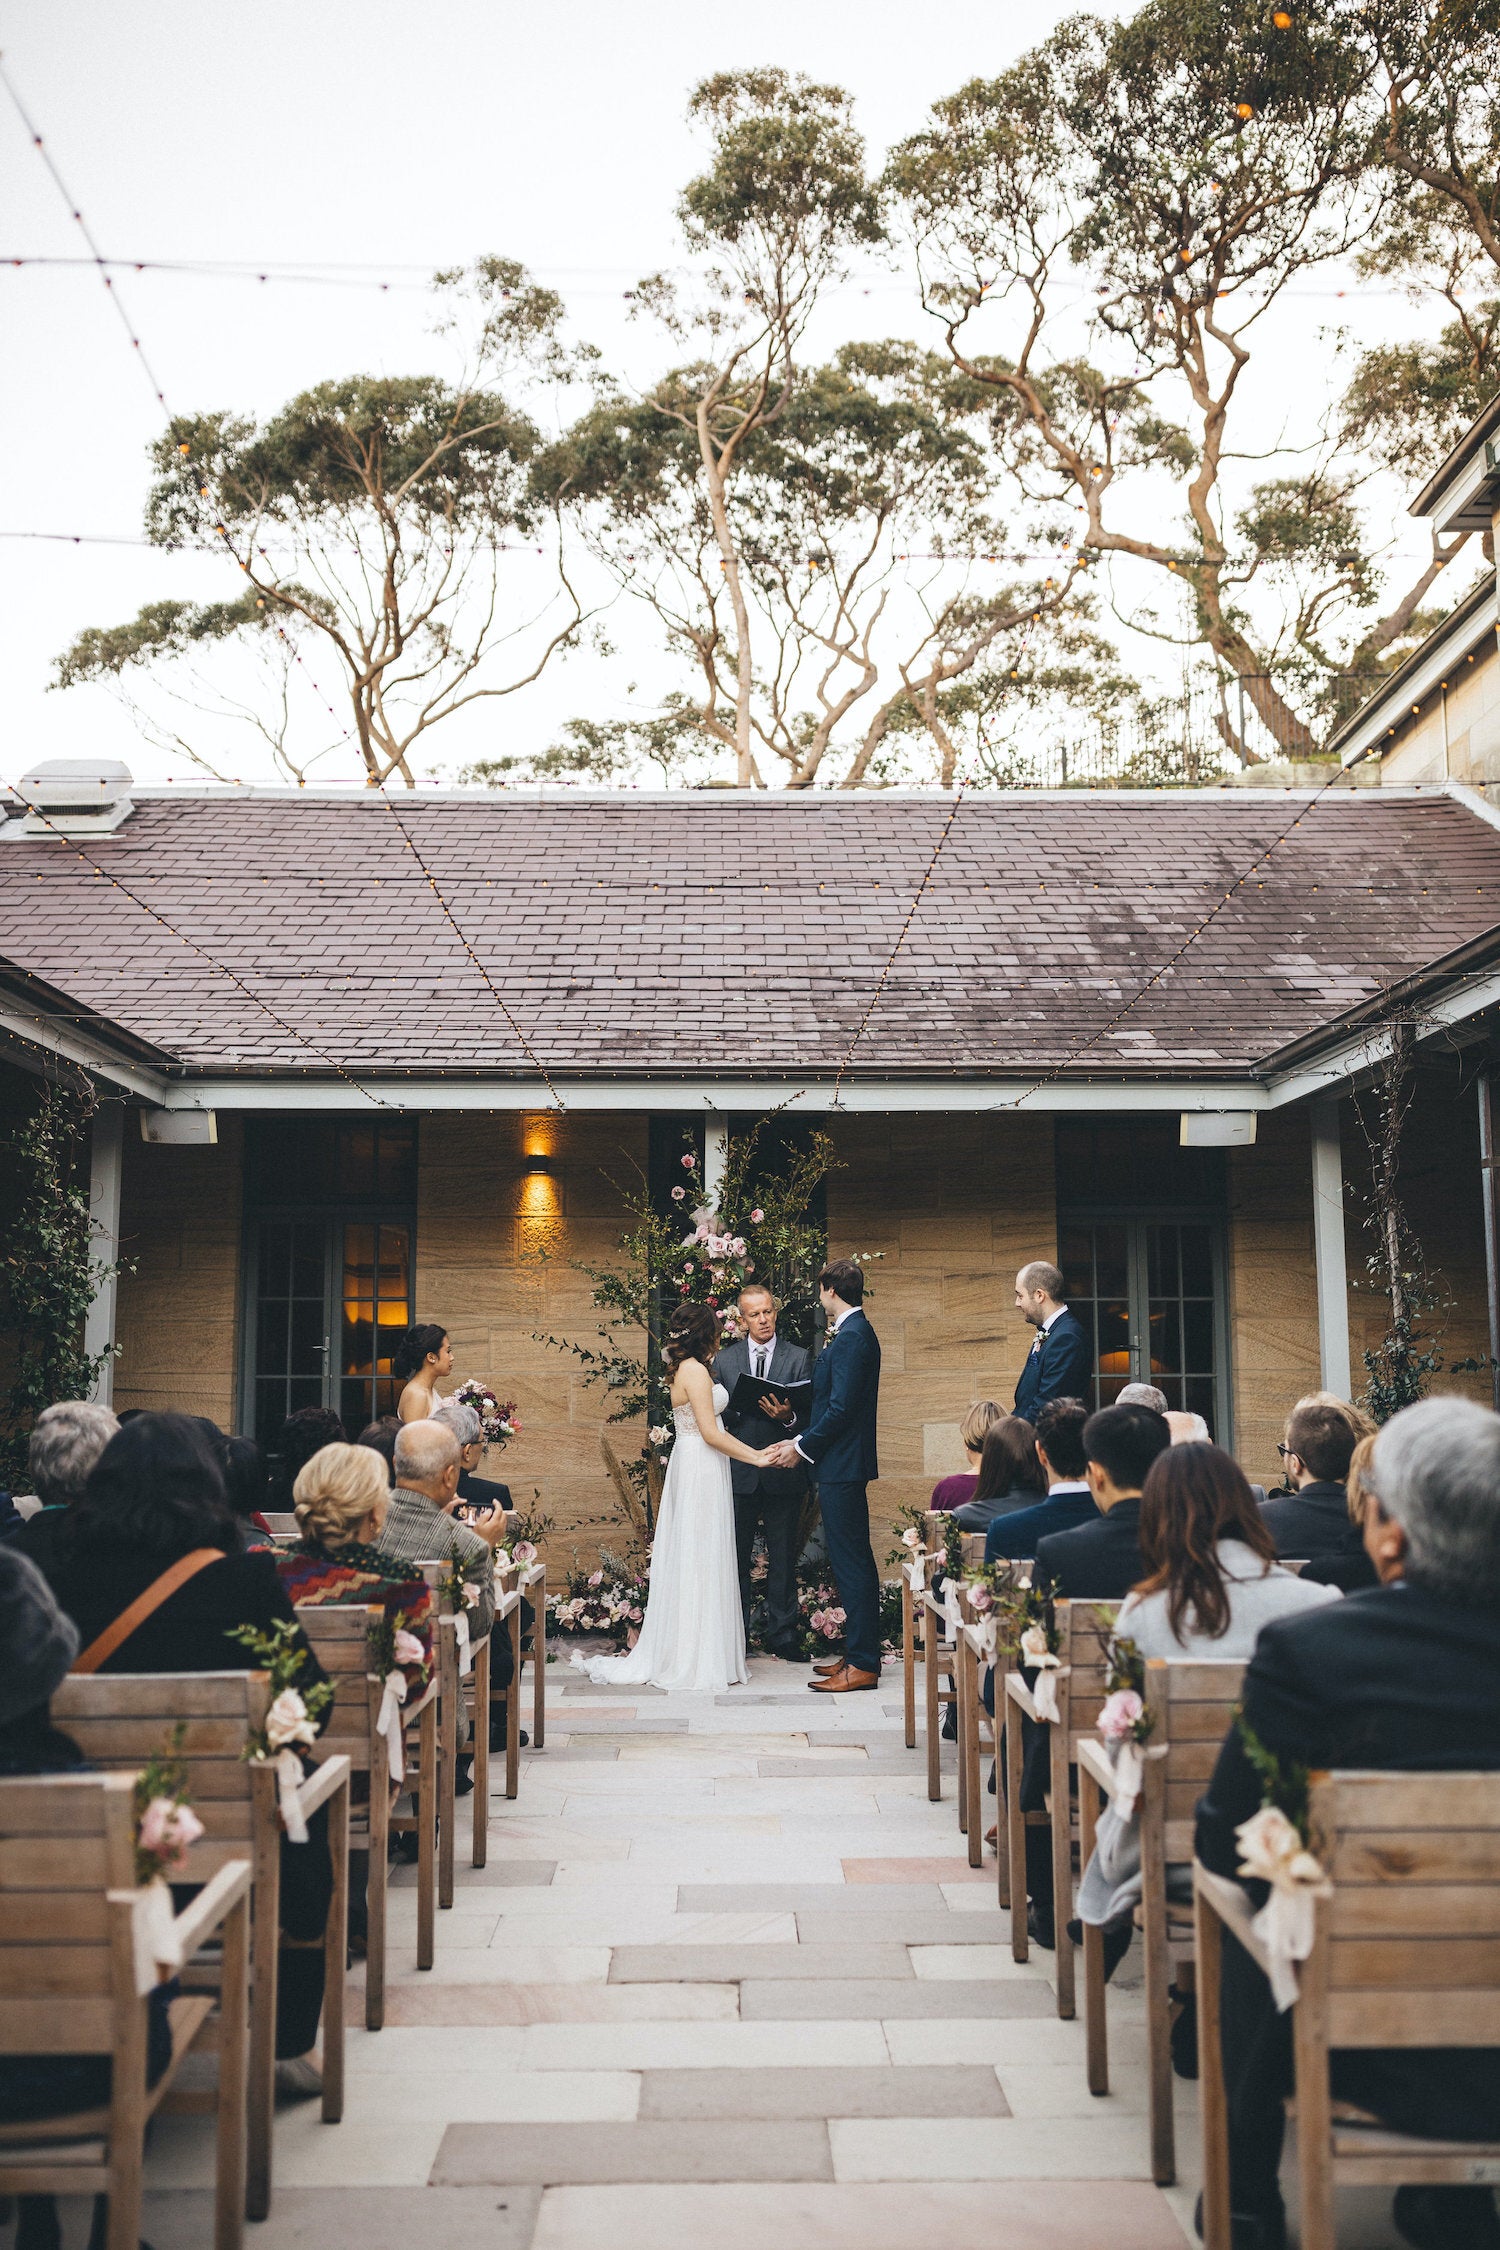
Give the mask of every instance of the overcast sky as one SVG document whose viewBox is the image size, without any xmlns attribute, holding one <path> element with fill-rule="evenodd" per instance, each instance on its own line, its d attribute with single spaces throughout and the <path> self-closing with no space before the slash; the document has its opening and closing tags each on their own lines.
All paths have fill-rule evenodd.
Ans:
<svg viewBox="0 0 1500 2250">
<path fill-rule="evenodd" d="M 624 319 L 629 281 L 677 257 L 673 201 L 702 154 L 683 117 L 689 88 L 710 70 L 769 60 L 847 85 L 873 153 L 918 126 L 928 101 L 1002 65 L 1067 12 L 1050 0 L 977 9 L 971 0 L 763 0 L 747 33 L 740 18 L 681 0 L 518 7 L 467 0 L 271 0 L 250 11 L 190 0 L 36 0 L 0 12 L 6 65 L 107 255 L 151 260 L 344 261 L 393 289 L 123 274 L 120 289 L 173 409 L 271 410 L 307 383 L 355 370 L 406 372 L 436 364 L 420 275 L 489 250 L 521 257 L 566 296 L 575 329 L 642 376 L 663 354 Z M 159 410 L 95 272 L 82 266 L 0 267 L 0 409 L 5 465 L 0 530 L 137 536 Z M 5 779 L 45 756 L 110 753 L 157 780 L 189 769 L 148 747 L 102 689 L 45 693 L 51 660 L 84 625 L 118 622 L 165 594 L 218 599 L 238 583 L 227 565 L 127 546 L 76 546 L 2 539 Z M 570 663 L 526 700 L 491 706 L 468 755 L 541 744 L 572 711 L 623 708 L 623 676 L 664 679 L 645 620 L 611 617 L 619 658 Z M 8 102 L 0 95 L 0 257 L 78 258 L 85 247 Z M 828 308 L 821 344 L 844 334 L 918 333 L 920 312 L 896 275 L 872 269 Z M 1288 383 L 1314 381 L 1321 325 L 1346 314 L 1371 333 L 1414 326 L 1406 307 L 1373 297 L 1357 308 L 1309 299 L 1288 316 Z"/>
</svg>

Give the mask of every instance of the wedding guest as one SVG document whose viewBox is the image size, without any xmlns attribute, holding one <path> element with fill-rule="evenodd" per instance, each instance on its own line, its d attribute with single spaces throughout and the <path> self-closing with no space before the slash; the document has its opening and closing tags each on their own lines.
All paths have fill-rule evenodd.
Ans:
<svg viewBox="0 0 1500 2250">
<path fill-rule="evenodd" d="M 477 1474 L 486 1454 L 482 1422 L 477 1410 L 470 1406 L 450 1401 L 436 1410 L 431 1419 L 451 1430 L 460 1445 L 460 1474 L 457 1492 L 460 1507 L 509 1510 L 512 1504 L 509 1486 Z"/>
<path fill-rule="evenodd" d="M 1053 1398 L 1081 1396 L 1093 1376 L 1093 1354 L 1084 1328 L 1065 1303 L 1063 1272 L 1049 1261 L 1035 1260 L 1020 1268 L 1015 1281 L 1015 1307 L 1025 1321 L 1038 1331 L 1015 1388 L 1014 1413 L 1034 1423 L 1040 1408 Z"/>
<path fill-rule="evenodd" d="M 1263 1626 L 1278 1617 L 1304 1612 L 1340 1598 L 1334 1588 L 1309 1583 L 1276 1563 L 1273 1546 L 1242 1470 L 1226 1450 L 1197 1440 L 1168 1448 L 1153 1460 L 1142 1486 L 1139 1537 L 1147 1572 L 1122 1603 L 1116 1619 L 1115 1640 L 1131 1642 L 1142 1660 L 1249 1659 Z M 1133 1910 L 1141 1895 L 1138 1818 L 1125 1823 L 1107 1806 L 1079 1893 L 1079 1920 L 1104 1927 L 1107 1975 L 1129 1948 Z"/>
<path fill-rule="evenodd" d="M 1142 1381 L 1133 1381 L 1125 1383 L 1110 1403 L 1118 1405 L 1137 1405 L 1144 1406 L 1164 1415 L 1169 1411 L 1166 1395 L 1158 1386 Z"/>
<path fill-rule="evenodd" d="M 429 1560 L 452 1561 L 474 1597 L 469 1606 L 470 1630 L 475 1639 L 489 1632 L 494 1620 L 493 1548 L 504 1535 L 504 1516 L 497 1511 L 473 1527 L 453 1517 L 461 1461 L 459 1447 L 452 1431 L 426 1418 L 402 1426 L 394 1450 L 396 1483 L 376 1546 L 388 1564 Z"/>
<path fill-rule="evenodd" d="M 230 1635 L 234 1627 L 291 1623 L 303 1659 L 299 1687 L 320 1683 L 327 1677 L 301 1632 L 269 1551 L 243 1552 L 218 1463 L 198 1420 L 184 1415 L 146 1412 L 119 1430 L 102 1452 L 83 1495 L 68 1512 L 55 1588 L 60 1604 L 78 1627 L 85 1655 L 117 1618 L 144 1598 L 154 1605 L 95 1667 L 103 1674 L 246 1671 L 252 1659 Z M 281 1950 L 278 1955 L 276 2041 L 278 2091 L 298 2098 L 322 2090 L 312 2055 L 322 2006 L 324 1963 L 321 1942 L 333 1893 L 325 1806 L 312 1818 L 305 1846 L 281 1840 Z M 191 1561 L 194 1569 L 173 1587 L 169 1582 L 174 1566 Z"/>
<path fill-rule="evenodd" d="M 276 1554 L 276 1570 L 282 1589 L 293 1604 L 379 1606 L 391 1623 L 408 1631 L 421 1645 L 421 1655 L 409 1657 L 402 1664 L 413 1697 L 430 1679 L 434 1604 L 426 1579 L 394 1568 L 378 1544 L 391 1501 L 391 1490 L 379 1454 L 363 1446 L 335 1443 L 321 1449 L 299 1473 L 295 1489 L 299 1543 Z"/>
<path fill-rule="evenodd" d="M 987 1532 L 985 1562 L 1033 1555 L 1038 1538 L 1099 1518 L 1088 1481 L 1082 1434 L 1090 1414 L 1081 1400 L 1061 1398 L 1049 1402 L 1039 1413 L 1036 1428 L 1037 1453 L 1047 1484 L 1047 1497 L 1035 1506 L 995 1518 Z"/>
<path fill-rule="evenodd" d="M 245 1549 L 272 1548 L 274 1544 L 263 1514 L 269 1503 L 269 1469 L 263 1449 L 253 1440 L 242 1435 L 223 1436 L 216 1448 L 231 1512 L 239 1525 Z"/>
<path fill-rule="evenodd" d="M 1212 1871 L 1234 1878 L 1238 1871 L 1237 1828 L 1260 1809 L 1264 1785 L 1246 1749 L 1246 1731 L 1277 1760 L 1316 1769 L 1494 1771 L 1500 1761 L 1500 1417 L 1468 1400 L 1443 1396 L 1400 1412 L 1378 1432 L 1363 1480 L 1368 1498 L 1364 1541 L 1380 1584 L 1312 1613 L 1266 1626 L 1246 1674 L 1241 1713 L 1226 1738 L 1197 1819 L 1197 1854 Z M 1277 2013 L 1262 1972 L 1226 1933 L 1223 1960 L 1222 2037 L 1229 2106 L 1229 2153 L 1236 2250 L 1282 2250 L 1286 2223 L 1277 2178 L 1284 2130 L 1283 2098 L 1292 2088 L 1291 2015 Z M 1492 2140 L 1500 2113 L 1500 2048 L 1333 2050 L 1330 2077 L 1333 2097 L 1370 2112 L 1394 2131 L 1438 2139 Z M 1397 2189 L 1395 2219 L 1404 2240 L 1429 2250 L 1498 2250 L 1500 2226 L 1488 2187 L 1403 2187 Z"/>
<path fill-rule="evenodd" d="M 297 1474 L 309 1459 L 325 1444 L 341 1441 L 346 1434 L 340 1417 L 329 1407 L 309 1406 L 297 1410 L 284 1421 L 275 1449 L 272 1506 L 277 1513 L 290 1513 L 293 1506 L 292 1494 Z"/>
<path fill-rule="evenodd" d="M 1365 1482 L 1374 1448 L 1375 1432 L 1360 1438 L 1351 1457 L 1345 1488 L 1349 1518 L 1360 1534 L 1360 1545 L 1344 1553 L 1310 1558 L 1302 1571 L 1303 1581 L 1331 1586 L 1345 1593 L 1365 1591 L 1381 1582 L 1364 1544 L 1364 1529 L 1372 1501 Z"/>
<path fill-rule="evenodd" d="M 439 1380 L 452 1374 L 453 1358 L 448 1332 L 437 1323 L 413 1324 L 397 1348 L 392 1361 L 393 1376 L 404 1383 L 398 1403 L 398 1420 L 404 1424 L 429 1418 L 442 1402 L 436 1387 Z"/>
<path fill-rule="evenodd" d="M 1167 1419 L 1150 1408 L 1112 1406 L 1101 1410 L 1087 1419 L 1082 1434 L 1089 1487 L 1099 1519 L 1044 1536 L 1036 1543 L 1036 1578 L 1049 1581 L 1058 1597 L 1101 1600 L 1120 1599 L 1142 1578 L 1145 1562 L 1139 1539 L 1142 1486 L 1154 1460 L 1171 1445 Z"/>
<path fill-rule="evenodd" d="M 1294 1407 L 1286 1423 L 1284 1441 L 1278 1446 L 1291 1491 L 1268 1498 L 1263 1507 L 1264 1519 L 1282 1557 L 1308 1558 L 1351 1553 L 1359 1544 L 1359 1530 L 1350 1522 L 1345 1483 L 1358 1432 L 1344 1403 L 1328 1404 L 1304 1399 Z"/>
<path fill-rule="evenodd" d="M 12 1533 L 9 1543 L 47 1574 L 57 1554 L 57 1544 L 70 1507 L 81 1497 L 93 1468 L 120 1425 L 108 1407 L 89 1401 L 66 1401 L 44 1408 L 34 1422 L 28 1445 L 28 1470 L 41 1508 Z"/>
<path fill-rule="evenodd" d="M 385 1461 L 389 1483 L 393 1486 L 395 1481 L 394 1458 L 395 1441 L 402 1425 L 396 1415 L 388 1415 L 371 1422 L 362 1429 L 355 1442 L 360 1446 L 375 1451 Z"/>
<path fill-rule="evenodd" d="M 957 1527 L 965 1533 L 986 1531 L 995 1519 L 1033 1508 L 1047 1494 L 1046 1475 L 1038 1455 L 1036 1433 L 1031 1423 L 1014 1414 L 995 1421 L 985 1436 L 976 1488 L 972 1498 L 953 1511 Z"/>
<path fill-rule="evenodd" d="M 940 1479 L 933 1489 L 929 1503 L 931 1513 L 952 1513 L 975 1497 L 986 1436 L 990 1428 L 1004 1417 L 1005 1409 L 993 1401 L 986 1400 L 971 1406 L 960 1425 L 960 1436 L 969 1464 L 968 1471 L 952 1473 Z"/>
<path fill-rule="evenodd" d="M 1169 1409 L 1165 1416 L 1174 1446 L 1192 1443 L 1212 1443 L 1208 1422 L 1201 1414 Z"/>
</svg>

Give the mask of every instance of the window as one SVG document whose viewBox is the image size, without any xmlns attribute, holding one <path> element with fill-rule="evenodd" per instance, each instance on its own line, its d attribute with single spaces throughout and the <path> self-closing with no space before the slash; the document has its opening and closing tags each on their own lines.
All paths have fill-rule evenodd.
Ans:
<svg viewBox="0 0 1500 2250">
<path fill-rule="evenodd" d="M 394 1411 L 397 1388 L 391 1366 L 395 1345 L 411 1324 L 417 1129 L 413 1120 L 296 1116 L 253 1118 L 247 1136 L 246 1348 L 241 1420 L 262 1445 L 273 1451 L 285 1416 L 307 1405 L 332 1406 L 352 1439 L 371 1418 Z"/>
<path fill-rule="evenodd" d="M 1219 1151 L 1178 1148 L 1175 1119 L 1063 1120 L 1058 1129 L 1059 1258 L 1070 1302 L 1095 1347 L 1090 1407 L 1110 1404 L 1128 1381 L 1150 1381 L 1164 1392 L 1171 1408 L 1202 1414 L 1216 1438 L 1228 1443 L 1229 1421 L 1223 1258 L 1223 1169 Z"/>
</svg>

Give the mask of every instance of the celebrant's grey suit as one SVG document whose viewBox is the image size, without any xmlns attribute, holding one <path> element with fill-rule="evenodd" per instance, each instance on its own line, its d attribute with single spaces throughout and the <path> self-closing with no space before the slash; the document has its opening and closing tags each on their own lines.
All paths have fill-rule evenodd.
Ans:
<svg viewBox="0 0 1500 2250">
<path fill-rule="evenodd" d="M 750 1574 L 757 1528 L 764 1534 L 768 1563 L 765 1591 L 767 1613 L 766 1642 L 773 1649 L 797 1638 L 797 1529 L 808 1486 L 807 1469 L 759 1469 L 735 1459 L 731 1463 L 735 1507 L 737 1555 L 743 1615 L 748 1626 L 752 1594 Z M 751 1372 L 751 1342 L 746 1337 L 727 1346 L 715 1359 L 713 1374 L 732 1394 L 723 1420 L 726 1430 L 757 1451 L 785 1439 L 790 1426 L 759 1414 L 737 1415 L 732 1404 L 736 1383 Z M 777 1335 L 764 1376 L 770 1383 L 807 1381 L 812 1364 L 808 1350 Z"/>
</svg>

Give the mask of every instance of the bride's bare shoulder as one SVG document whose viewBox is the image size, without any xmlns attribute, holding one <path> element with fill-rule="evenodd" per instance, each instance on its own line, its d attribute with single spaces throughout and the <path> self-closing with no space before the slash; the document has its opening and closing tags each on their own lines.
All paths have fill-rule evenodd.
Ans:
<svg viewBox="0 0 1500 2250">
<path fill-rule="evenodd" d="M 708 1368 L 700 1361 L 694 1358 L 683 1360 L 675 1371 L 671 1388 L 675 1403 L 686 1403 L 695 1396 L 711 1395 L 712 1379 Z"/>
</svg>

